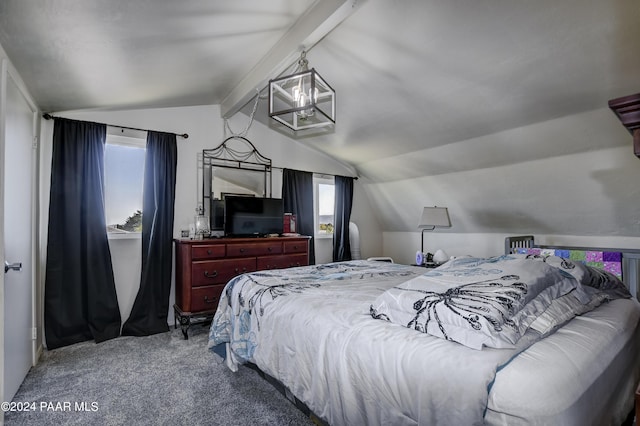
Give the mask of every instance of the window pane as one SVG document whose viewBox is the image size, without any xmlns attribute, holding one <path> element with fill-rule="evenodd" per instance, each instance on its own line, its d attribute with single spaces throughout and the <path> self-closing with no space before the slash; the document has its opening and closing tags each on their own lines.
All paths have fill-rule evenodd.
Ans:
<svg viewBox="0 0 640 426">
<path fill-rule="evenodd" d="M 335 186 L 332 184 L 318 184 L 318 213 L 319 233 L 333 234 L 334 230 L 334 212 Z"/>
<path fill-rule="evenodd" d="M 145 148 L 106 143 L 105 152 L 105 201 L 107 226 L 110 233 L 141 232 L 143 179 L 144 167 Z"/>
</svg>

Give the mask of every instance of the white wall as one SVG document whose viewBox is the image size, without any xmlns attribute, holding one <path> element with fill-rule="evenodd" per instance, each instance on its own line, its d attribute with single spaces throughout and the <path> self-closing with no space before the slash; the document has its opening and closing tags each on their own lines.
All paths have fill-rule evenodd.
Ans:
<svg viewBox="0 0 640 426">
<path fill-rule="evenodd" d="M 142 240 L 138 235 L 137 238 L 124 239 L 110 238 L 109 243 L 110 250 L 112 257 L 112 261 L 116 291 L 121 318 L 123 324 L 129 316 L 138 291 L 141 274 L 142 252 Z M 174 291 L 172 287 L 171 294 L 175 301 Z"/>
<path fill-rule="evenodd" d="M 387 170 L 402 166 L 416 177 L 366 184 L 366 190 L 384 230 L 390 232 L 417 232 L 417 223 L 423 206 L 448 206 L 453 225 L 452 232 L 467 233 L 528 233 L 554 235 L 607 235 L 640 237 L 640 160 L 634 156 L 631 137 L 611 111 L 606 108 L 587 112 L 468 140 L 393 158 L 383 164 Z M 440 163 L 452 164 L 454 172 L 438 173 Z"/>
<path fill-rule="evenodd" d="M 420 230 L 416 227 L 423 206 L 435 205 L 448 207 L 453 228 L 425 233 L 425 250 L 432 253 L 441 248 L 451 256 L 461 255 L 492 256 L 503 252 L 504 237 L 511 235 L 534 235 L 539 244 L 585 246 L 613 248 L 640 248 L 640 238 L 635 230 L 640 228 L 640 220 L 637 183 L 640 179 L 640 161 L 633 156 L 631 146 L 591 151 L 487 169 L 474 170 L 439 176 L 420 178 L 377 185 L 367 190 L 379 214 L 384 213 L 389 221 L 389 209 L 393 209 L 403 227 L 414 224 L 414 232 L 385 229 L 383 254 L 403 262 L 415 261 L 415 252 L 420 249 Z M 508 195 L 505 189 L 519 184 L 519 193 Z M 493 200 L 493 206 L 489 206 L 486 199 Z M 487 228 L 495 232 L 480 232 Z"/>
<path fill-rule="evenodd" d="M 420 247 L 420 231 L 417 226 L 423 206 L 448 206 L 453 228 L 425 233 L 425 251 L 435 252 L 439 247 L 451 255 L 468 254 L 486 256 L 502 253 L 504 237 L 508 235 L 535 235 L 540 243 L 548 244 L 627 248 L 640 248 L 640 160 L 634 156 L 631 137 L 610 110 L 603 108 L 527 126 L 390 159 L 385 165 L 391 170 L 395 167 L 409 168 L 417 177 L 364 184 L 365 190 L 383 230 L 383 253 L 404 262 L 415 261 L 415 253 Z M 452 163 L 457 172 L 437 173 L 439 163 Z"/>
<path fill-rule="evenodd" d="M 178 149 L 174 236 L 179 238 L 181 229 L 188 229 L 188 225 L 193 222 L 198 198 L 198 181 L 197 158 L 202 149 L 216 148 L 226 137 L 218 105 L 203 106 L 117 111 L 83 111 L 61 112 L 52 115 L 68 118 L 182 134 L 190 134 L 188 139 L 178 138 Z M 256 121 L 251 128 L 247 137 L 263 155 L 272 159 L 274 167 L 285 167 L 329 174 L 354 175 L 350 169 L 322 153 L 298 143 Z M 117 294 L 123 322 L 128 318 L 139 284 L 140 276 L 141 248 L 139 239 L 110 240 Z M 50 174 L 52 121 L 43 121 L 47 130 L 43 132 L 43 142 L 46 146 L 43 153 L 42 178 L 43 201 L 41 210 L 45 228 L 48 215 L 49 179 Z M 354 209 L 354 217 L 359 217 L 368 230 L 379 235 L 381 231 L 376 228 L 376 222 L 368 218 L 371 214 L 366 202 L 361 199 L 367 196 L 356 188 L 354 197 L 363 208 Z M 331 260 L 331 243 L 319 242 L 316 246 L 317 263 Z M 235 130 L 244 129 L 249 118 L 239 113 L 230 120 L 231 128 Z M 273 172 L 273 195 L 277 197 L 281 195 L 281 173 Z M 175 302 L 174 286 L 172 285 L 170 307 Z M 169 309 L 169 323 L 173 324 L 173 308 Z M 381 243 L 375 250 L 381 250 Z"/>
<path fill-rule="evenodd" d="M 316 251 L 315 254 L 315 260 L 316 264 L 322 264 L 332 262 L 333 258 L 333 238 L 316 238 L 314 247 Z"/>
<path fill-rule="evenodd" d="M 356 180 L 354 186 L 354 193 L 352 209 L 351 221 L 357 224 L 360 236 L 360 244 L 361 256 L 364 260 L 369 257 L 380 256 L 384 255 L 382 228 L 378 218 L 378 214 L 366 191 L 366 186 L 360 180 Z"/>
</svg>

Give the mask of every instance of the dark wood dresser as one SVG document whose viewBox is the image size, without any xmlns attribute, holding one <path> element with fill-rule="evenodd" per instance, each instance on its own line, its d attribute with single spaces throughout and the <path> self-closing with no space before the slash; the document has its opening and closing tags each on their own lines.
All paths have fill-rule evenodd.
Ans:
<svg viewBox="0 0 640 426">
<path fill-rule="evenodd" d="M 309 245 L 310 237 L 274 237 L 272 238 L 224 238 L 199 240 L 181 239 L 174 240 L 176 265 L 175 274 L 175 315 L 174 326 L 178 327 L 176 321 L 180 322 L 184 338 L 188 339 L 188 329 L 194 323 L 210 321 L 215 313 L 223 288 L 230 279 L 241 274 L 260 270 L 277 269 L 309 265 Z"/>
</svg>

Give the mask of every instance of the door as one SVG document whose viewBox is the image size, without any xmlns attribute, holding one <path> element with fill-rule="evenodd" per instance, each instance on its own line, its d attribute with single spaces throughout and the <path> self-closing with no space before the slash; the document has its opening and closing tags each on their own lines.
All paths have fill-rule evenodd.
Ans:
<svg viewBox="0 0 640 426">
<path fill-rule="evenodd" d="M 32 364 L 33 342 L 33 297 L 35 285 L 33 238 L 34 232 L 34 175 L 35 161 L 34 138 L 34 111 L 7 69 L 7 64 L 4 60 L 2 68 L 2 100 L 0 111 L 0 120 L 4 120 L 4 160 L 2 165 L 3 181 L 2 202 L 4 209 L 3 232 L 4 256 L 5 265 L 9 264 L 9 268 L 5 267 L 2 302 L 3 328 L 2 356 L 3 362 L 3 385 L 2 400 L 11 401 Z"/>
</svg>

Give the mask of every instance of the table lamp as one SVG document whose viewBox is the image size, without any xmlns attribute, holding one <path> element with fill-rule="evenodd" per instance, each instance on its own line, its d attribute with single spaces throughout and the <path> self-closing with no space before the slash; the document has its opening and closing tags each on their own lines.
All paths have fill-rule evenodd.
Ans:
<svg viewBox="0 0 640 426">
<path fill-rule="evenodd" d="M 420 254 L 424 254 L 424 231 L 433 231 L 436 227 L 441 228 L 447 228 L 451 227 L 451 224 L 447 207 L 435 207 L 424 207 L 422 213 L 418 226 L 418 228 L 422 228 L 422 241 Z"/>
</svg>

